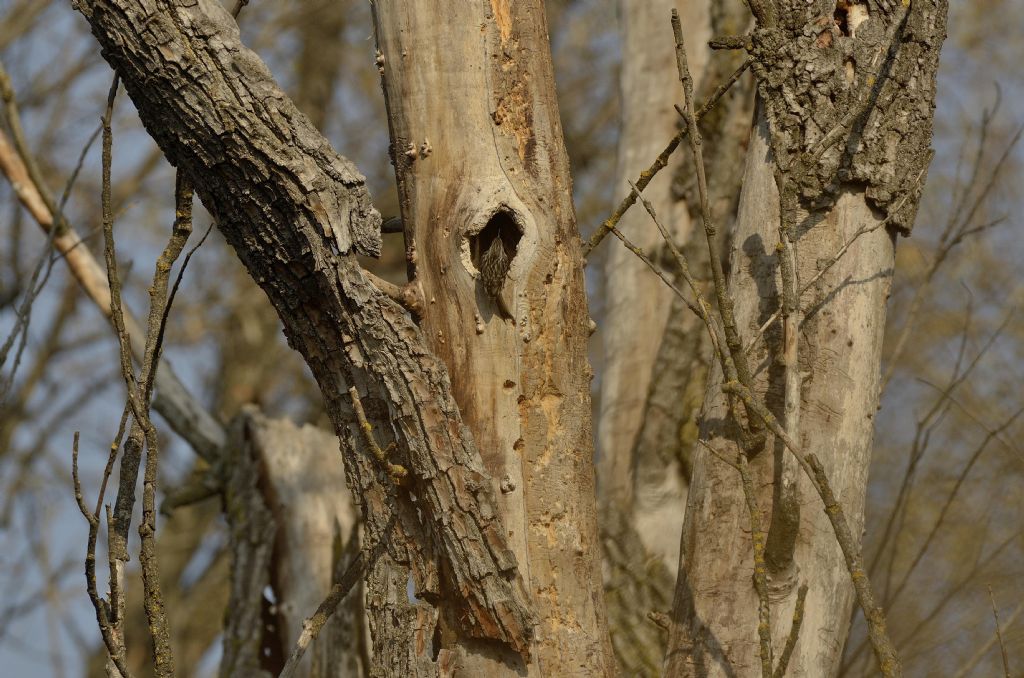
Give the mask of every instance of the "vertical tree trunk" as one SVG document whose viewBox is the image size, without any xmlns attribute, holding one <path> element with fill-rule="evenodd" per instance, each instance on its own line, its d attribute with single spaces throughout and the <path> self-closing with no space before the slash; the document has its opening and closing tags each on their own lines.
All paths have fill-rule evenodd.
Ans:
<svg viewBox="0 0 1024 678">
<path fill-rule="evenodd" d="M 598 426 L 598 479 L 609 626 L 613 647 L 624 674 L 634 676 L 657 676 L 664 653 L 665 633 L 646 617 L 652 611 L 663 612 L 670 607 L 674 565 L 678 562 L 679 538 L 686 498 L 686 471 L 674 451 L 682 450 L 681 429 L 688 409 L 681 405 L 690 377 L 700 377 L 701 352 L 681 349 L 700 337 L 693 317 L 672 314 L 677 297 L 631 252 L 612 239 L 604 256 L 605 314 L 598 333 L 604 348 Z M 622 45 L 620 84 L 622 130 L 618 141 L 615 194 L 623 194 L 679 131 L 680 119 L 673 106 L 682 102 L 683 91 L 678 81 L 670 22 L 671 10 L 680 4 L 685 30 L 695 49 L 695 71 L 701 73 L 708 54 L 709 2 L 680 3 L 675 0 L 621 0 L 618 4 Z M 682 245 L 690 240 L 692 226 L 687 206 L 673 189 L 684 156 L 678 150 L 643 192 Z M 628 238 L 656 259 L 665 243 L 650 216 L 637 204 L 618 223 Z M 662 360 L 660 374 L 654 367 Z"/>
<path fill-rule="evenodd" d="M 267 419 L 250 406 L 242 412 L 246 442 L 254 456 L 259 475 L 259 488 L 273 519 L 276 530 L 270 575 L 276 601 L 277 635 L 287 656 L 299 638 L 305 618 L 310 617 L 330 591 L 343 547 L 353 541 L 356 516 L 337 453 L 338 441 L 333 434 L 309 425 L 299 427 L 286 420 Z M 364 619 L 355 613 L 361 609 L 361 587 L 357 586 L 313 642 L 296 674 L 297 678 L 315 677 L 354 678 L 365 675 L 361 634 Z M 338 630 L 342 628 L 347 632 L 339 637 Z"/>
<path fill-rule="evenodd" d="M 762 99 L 748 153 L 731 263 L 730 289 L 744 346 L 780 307 L 778 251 L 780 210 L 777 170 L 796 168 L 836 130 L 841 130 L 837 146 L 828 146 L 792 179 L 799 205 L 793 215 L 798 281 L 815 283 L 802 295 L 798 374 L 801 390 L 798 443 L 822 461 L 855 535 L 860 535 L 878 387 L 885 307 L 892 274 L 895 231 L 910 231 L 928 161 L 937 56 L 944 34 L 946 6 L 940 1 L 914 0 L 905 25 L 901 27 L 902 8 L 878 9 L 866 22 L 856 22 L 824 1 L 808 8 L 787 1 L 780 4 L 778 23 L 763 20 L 753 39 Z M 688 499 L 666 675 L 748 676 L 759 673 L 758 602 L 754 587 L 750 522 L 737 471 L 699 447 Z M 778 657 L 789 632 L 798 583 L 809 586 L 802 628 L 787 676 L 830 676 L 837 671 L 854 598 L 847 568 L 820 499 L 802 475 L 797 482 L 792 522 L 773 525 L 768 537 L 772 643 Z M 757 387 L 779 419 L 785 421 L 781 331 L 776 321 L 749 353 Z M 715 367 L 707 392 L 701 423 L 701 438 L 727 459 L 742 453 L 721 389 L 722 371 Z M 749 462 L 761 510 L 783 512 L 777 496 L 785 466 L 781 446 L 768 446 Z M 874 105 L 869 114 L 851 121 L 845 116 L 866 101 Z M 773 539 L 777 557 L 792 559 L 792 567 L 772 569 Z M 895 56 L 884 57 L 888 35 L 896 34 Z M 855 241 L 833 267 L 821 272 L 850 241 Z"/>
<path fill-rule="evenodd" d="M 674 294 L 630 251 L 616 245 L 608 249 L 605 261 L 606 316 L 600 331 L 606 357 L 602 376 L 598 442 L 600 451 L 599 480 L 602 502 L 616 512 L 632 514 L 637 489 L 635 476 L 638 440 L 648 403 L 655 361 L 664 338 Z M 680 119 L 673 106 L 682 102 L 682 89 L 678 81 L 669 19 L 672 8 L 679 4 L 690 45 L 695 45 L 693 65 L 695 73 L 702 73 L 708 56 L 706 45 L 710 32 L 707 2 L 678 3 L 674 0 L 621 0 L 619 4 L 623 57 L 621 77 L 622 132 L 619 138 L 616 193 L 623 193 L 678 131 Z M 679 469 L 661 473 L 661 487 L 644 486 L 639 501 L 650 500 L 649 493 L 659 496 L 657 514 L 658 529 L 640 531 L 646 547 L 675 564 L 679 546 L 670 525 L 681 525 L 685 493 Z M 678 151 L 669 165 L 643 191 L 666 224 L 672 224 L 679 243 L 688 242 L 692 229 L 686 206 L 673 195 L 672 183 L 682 157 Z M 664 243 L 647 212 L 637 206 L 621 218 L 620 227 L 644 252 L 657 253 Z"/>
<path fill-rule="evenodd" d="M 806 380 L 801 443 L 821 457 L 856 535 L 860 532 L 877 394 L 885 303 L 891 280 L 893 249 L 890 233 L 881 228 L 860 240 L 823 280 L 814 305 L 826 302 L 808 321 L 802 334 L 808 362 L 800 366 Z M 687 657 L 670 653 L 669 675 L 731 675 L 753 675 L 759 666 L 757 629 L 758 600 L 752 583 L 753 567 L 749 519 L 736 471 L 705 451 L 697 450 L 685 523 L 676 602 L 694 649 Z M 810 586 L 798 652 L 791 669 L 792 675 L 831 675 L 842 649 L 853 593 L 840 551 L 817 496 L 804 479 L 800 479 L 801 526 L 795 558 L 801 582 Z M 774 311 L 777 267 L 772 243 L 777 239 L 778 203 L 763 119 L 749 149 L 735 242 L 731 255 L 735 274 L 730 287 L 736 300 L 736 318 L 747 339 Z M 872 216 L 861 195 L 847 192 L 828 216 L 801 240 L 800 259 L 807 279 L 813 278 L 815 262 L 827 259 Z M 714 368 L 702 417 L 701 436 L 719 450 L 730 437 L 720 369 Z M 780 591 L 773 610 L 774 645 L 781 650 L 788 630 L 797 586 L 791 584 Z M 752 461 L 751 468 L 768 487 L 758 498 L 766 510 L 771 504 L 771 480 L 777 456 L 767 449 Z M 762 388 L 769 388 L 770 354 L 760 345 L 752 361 L 765 367 L 758 375 Z M 671 651 L 678 654 L 683 639 L 674 637 Z M 838 286 L 840 291 L 829 300 L 823 297 Z"/>
<path fill-rule="evenodd" d="M 385 90 L 411 277 L 424 296 L 421 325 L 433 351 L 448 365 L 458 406 L 482 453 L 538 622 L 529 665 L 502 646 L 468 639 L 449 618 L 441 619 L 441 662 L 455 675 L 612 675 L 614 671 L 606 629 L 596 528 L 589 389 L 591 374 L 585 350 L 590 329 L 568 165 L 558 114 L 543 4 L 537 0 L 454 4 L 435 0 L 413 3 L 378 2 L 374 5 L 380 65 Z M 482 256 L 496 240 L 512 262 L 494 299 L 481 282 Z"/>
</svg>

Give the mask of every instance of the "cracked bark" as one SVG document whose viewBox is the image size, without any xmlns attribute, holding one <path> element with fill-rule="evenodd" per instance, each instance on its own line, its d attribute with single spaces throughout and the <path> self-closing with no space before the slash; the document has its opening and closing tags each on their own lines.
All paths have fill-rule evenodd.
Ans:
<svg viewBox="0 0 1024 678">
<path fill-rule="evenodd" d="M 281 91 L 262 62 L 239 42 L 237 26 L 223 6 L 211 0 L 173 1 L 80 0 L 73 5 L 86 17 L 108 60 L 120 76 L 145 125 L 172 164 L 187 172 L 227 240 L 281 315 L 290 345 L 303 355 L 319 385 L 343 449 L 348 478 L 366 518 L 368 546 L 387 544 L 390 557 L 411 567 L 418 597 L 448 607 L 465 635 L 497 640 L 525 654 L 531 645 L 533 621 L 521 577 L 476 446 L 458 411 L 445 366 L 431 354 L 408 315 L 369 284 L 354 256 L 378 252 L 380 217 L 371 205 L 360 173 L 331 147 Z M 396 487 L 370 455 L 353 419 L 347 389 L 356 386 L 382 448 L 395 441 L 394 461 L 410 469 L 408 486 Z"/>
</svg>

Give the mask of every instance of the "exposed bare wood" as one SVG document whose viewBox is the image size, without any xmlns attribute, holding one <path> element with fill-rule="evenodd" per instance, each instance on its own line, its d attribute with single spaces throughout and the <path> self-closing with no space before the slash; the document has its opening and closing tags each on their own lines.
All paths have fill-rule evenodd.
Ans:
<svg viewBox="0 0 1024 678">
<path fill-rule="evenodd" d="M 928 146 L 938 49 L 944 35 L 945 3 L 914 0 L 906 23 L 903 7 L 879 11 L 853 35 L 845 35 L 828 20 L 820 23 L 829 40 L 800 32 L 803 26 L 824 10 L 788 1 L 777 15 L 755 13 L 762 25 L 751 40 L 763 104 L 749 147 L 728 289 L 735 303 L 736 329 L 748 338 L 780 304 L 777 252 L 780 194 L 773 178 L 776 163 L 793 170 L 798 213 L 793 219 L 795 280 L 817 280 L 814 289 L 803 300 L 798 340 L 801 401 L 798 445 L 820 459 L 821 467 L 798 479 L 797 497 L 817 496 L 817 478 L 827 476 L 834 493 L 822 498 L 833 515 L 841 504 L 845 529 L 834 528 L 825 512 L 803 508 L 794 546 L 794 565 L 808 589 L 800 636 L 789 660 L 790 675 L 832 675 L 837 670 L 854 590 L 849 576 L 863 577 L 854 535 L 860 534 L 879 374 L 885 308 L 892 272 L 894 235 L 875 225 L 891 214 L 893 227 L 908 232 L 918 203 L 920 177 L 931 156 Z M 700 453 L 696 461 L 687 510 L 667 670 L 668 675 L 747 675 L 762 661 L 756 634 L 758 598 L 751 583 L 750 538 L 744 531 L 743 493 L 731 469 L 710 454 Z M 770 370 L 782 338 L 773 328 L 751 356 L 756 398 L 764 393 L 768 410 L 753 397 L 743 399 L 751 413 L 783 412 L 781 375 Z M 702 416 L 702 434 L 720 451 L 740 445 L 726 398 L 718 394 L 723 374 L 715 367 Z M 767 502 L 784 456 L 779 440 L 796 441 L 775 423 L 775 454 L 758 454 L 749 465 L 763 504 Z M 856 591 L 867 614 L 878 621 L 871 635 L 884 674 L 899 675 L 899 663 L 884 637 L 884 620 L 864 581 L 857 581 Z M 771 603 L 772 648 L 784 647 L 797 596 L 795 586 L 786 586 Z M 853 73 L 826 57 L 837 45 L 859 51 Z M 907 127 L 899 149 L 884 142 L 884 130 Z M 827 102 L 822 87 L 833 88 L 833 103 Z M 818 276 L 819 263 L 828 262 L 828 272 Z M 840 248 L 846 253 L 835 262 L 830 259 Z M 835 172 L 849 162 L 849 174 Z M 891 51 L 887 38 L 899 36 Z M 781 50 L 791 40 L 793 52 Z"/>
<path fill-rule="evenodd" d="M 571 197 L 571 182 L 557 108 L 543 2 L 496 0 L 477 4 L 377 2 L 374 6 L 380 68 L 386 97 L 410 274 L 423 293 L 422 329 L 433 351 L 446 363 L 453 377 L 453 394 L 481 450 L 516 559 L 521 564 L 539 625 L 528 664 L 492 644 L 471 643 L 446 614 L 442 616 L 441 649 L 450 675 L 612 675 L 615 669 L 606 632 L 596 525 L 590 413 L 590 372 L 586 352 L 590 321 L 584 291 L 579 239 Z M 494 245 L 512 261 L 506 278 L 489 293 L 480 282 L 481 256 Z"/>
<path fill-rule="evenodd" d="M 286 420 L 269 420 L 250 405 L 242 411 L 245 435 L 244 442 L 253 458 L 259 475 L 260 498 L 271 515 L 275 529 L 272 584 L 277 602 L 277 614 L 283 623 L 277 634 L 284 649 L 293 648 L 306 631 L 305 621 L 331 592 L 338 549 L 352 539 L 356 518 L 350 493 L 346 490 L 343 469 L 339 463 L 338 442 L 334 435 L 309 425 L 299 427 Z M 365 669 L 360 664 L 359 636 L 349 627 L 345 636 L 331 639 L 342 644 L 329 649 L 321 639 L 331 638 L 332 626 L 340 626 L 339 617 L 329 620 L 321 638 L 305 640 L 304 650 L 311 645 L 309 659 L 301 663 L 296 659 L 291 669 L 293 677 L 311 676 L 313 665 L 324 667 L 326 657 L 332 654 L 336 657 L 330 675 L 336 678 L 362 676 Z"/>
<path fill-rule="evenodd" d="M 602 500 L 616 507 L 611 510 L 631 512 L 634 499 L 637 436 L 642 423 L 654 366 L 672 305 L 672 292 L 650 274 L 644 264 L 623 247 L 610 248 L 605 259 L 606 319 L 600 331 L 606 357 L 601 387 L 599 438 L 600 457 L 599 474 Z M 624 57 L 620 81 L 623 127 L 619 141 L 617 174 L 623 183 L 638 175 L 659 152 L 661 140 L 678 131 L 678 118 L 673 107 L 682 98 L 682 87 L 672 82 L 675 62 L 668 17 L 677 4 L 685 5 L 685 24 L 693 44 L 703 45 L 711 34 L 707 3 L 677 3 L 673 0 L 650 2 L 623 0 L 620 4 Z M 677 202 L 672 191 L 673 174 L 679 161 L 679 155 L 643 189 L 645 196 L 673 229 L 673 237 L 682 244 L 689 240 L 692 226 L 685 205 Z M 655 253 L 663 241 L 653 222 L 642 211 L 633 210 L 625 214 L 617 225 L 639 249 Z M 674 565 L 678 552 L 677 539 L 653 539 L 649 545 Z M 681 521 L 685 490 L 678 486 L 672 489 L 668 520 Z M 702 73 L 707 49 L 695 53 L 695 73 Z M 671 534 L 670 524 L 658 527 L 661 535 Z M 680 482 L 679 471 L 672 474 Z"/>
<path fill-rule="evenodd" d="M 349 481 L 361 501 L 372 543 L 387 541 L 399 559 L 411 563 L 421 595 L 439 597 L 441 588 L 459 626 L 468 635 L 498 640 L 526 655 L 532 638 L 532 619 L 519 570 L 475 444 L 458 411 L 444 365 L 431 354 L 405 312 L 373 287 L 359 269 L 354 254 L 375 254 L 378 250 L 380 217 L 370 204 L 360 173 L 346 160 L 341 158 L 283 94 L 262 62 L 239 42 L 236 22 L 219 3 L 203 0 L 192 4 L 85 0 L 74 4 L 87 20 L 137 108 L 144 124 L 172 163 L 193 178 L 199 195 L 252 275 L 265 290 L 281 316 L 291 345 L 302 353 L 317 380 L 344 448 Z M 347 390 L 356 386 L 376 431 L 396 441 L 396 459 L 410 470 L 410 488 L 400 488 L 378 476 L 379 467 L 355 428 Z"/>
</svg>

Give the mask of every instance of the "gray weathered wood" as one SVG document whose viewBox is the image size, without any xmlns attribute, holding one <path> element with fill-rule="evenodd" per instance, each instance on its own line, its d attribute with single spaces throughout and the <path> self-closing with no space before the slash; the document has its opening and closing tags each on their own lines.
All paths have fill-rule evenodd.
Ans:
<svg viewBox="0 0 1024 678">
<path fill-rule="evenodd" d="M 798 356 L 802 395 L 798 444 L 821 460 L 854 534 L 860 535 L 879 381 L 879 368 L 887 298 L 894 260 L 894 233 L 884 227 L 871 231 L 893 209 L 892 225 L 905 231 L 912 225 L 923 172 L 927 165 L 938 51 L 944 36 L 946 7 L 944 1 L 914 0 L 896 59 L 873 78 L 870 65 L 899 12 L 879 11 L 853 35 L 843 35 L 832 20 L 833 4 L 785 0 L 777 25 L 758 29 L 753 35 L 762 104 L 748 152 L 736 232 L 731 252 L 730 290 L 744 346 L 758 336 L 758 327 L 778 310 L 780 282 L 776 254 L 780 215 L 775 159 L 787 166 L 799 153 L 811 150 L 857 106 L 858 93 L 877 85 L 874 109 L 804 171 L 794 174 L 801 201 L 795 218 L 798 280 L 810 281 L 861 229 L 869 229 L 802 297 Z M 698 450 L 688 501 L 666 675 L 746 676 L 759 673 L 758 601 L 753 587 L 750 524 L 737 472 L 705 450 Z M 800 582 L 809 586 L 802 626 L 787 676 L 828 676 L 836 674 L 855 596 L 839 545 L 819 497 L 803 475 L 797 481 L 799 524 L 795 544 L 793 577 L 771 582 L 772 646 L 784 647 Z M 756 384 L 774 413 L 783 412 L 780 330 L 776 323 L 752 347 Z M 740 452 L 721 391 L 722 373 L 716 366 L 707 392 L 701 425 L 701 437 L 728 459 Z M 749 462 L 761 509 L 772 509 L 772 485 L 784 453 L 779 446 L 760 453 Z"/>
<path fill-rule="evenodd" d="M 637 439 L 644 421 L 655 363 L 672 307 L 673 294 L 630 250 L 610 242 L 604 265 L 606 315 L 599 332 L 604 348 L 605 360 L 601 383 L 599 430 L 601 500 L 616 510 L 631 511 L 637 498 L 646 504 L 644 514 L 659 526 L 641 531 L 646 544 L 674 565 L 678 558 L 678 539 L 667 536 L 673 532 L 671 525 L 681 526 L 685 492 L 680 472 L 661 473 L 661 486 L 646 484 L 636 498 Z M 673 0 L 621 0 L 619 13 L 622 24 L 623 60 L 620 82 L 623 121 L 618 150 L 616 193 L 624 192 L 678 130 L 679 117 L 673 107 L 682 100 L 682 89 L 676 76 L 674 46 L 669 19 L 672 8 L 684 4 L 684 25 L 695 48 L 694 72 L 703 73 L 708 51 L 705 44 L 711 35 L 707 3 L 678 3 Z M 671 224 L 679 243 L 688 242 L 693 228 L 685 205 L 673 195 L 672 184 L 684 154 L 678 149 L 672 161 L 643 192 L 666 224 Z M 643 251 L 653 254 L 661 250 L 664 241 L 652 220 L 641 207 L 636 206 L 621 219 L 619 227 Z"/>
<path fill-rule="evenodd" d="M 341 546 L 348 543 L 356 526 L 356 513 L 339 458 L 337 437 L 312 425 L 298 426 L 287 420 L 267 419 L 253 407 L 243 409 L 247 444 L 251 448 L 259 473 L 261 494 L 275 526 L 273 579 L 277 616 L 282 622 L 278 634 L 286 654 L 293 648 L 303 629 L 303 621 L 312 615 L 330 591 Z M 363 623 L 361 616 L 350 614 L 362 607 L 358 598 L 362 590 L 357 586 L 314 641 L 296 675 L 302 678 L 317 676 L 336 678 L 355 678 L 363 675 L 359 628 Z M 343 626 L 346 632 L 335 638 L 335 628 Z"/>
</svg>

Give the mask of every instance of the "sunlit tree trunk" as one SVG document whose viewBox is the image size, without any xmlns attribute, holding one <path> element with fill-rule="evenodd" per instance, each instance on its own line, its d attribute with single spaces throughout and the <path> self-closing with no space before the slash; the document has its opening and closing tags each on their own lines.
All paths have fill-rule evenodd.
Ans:
<svg viewBox="0 0 1024 678">
<path fill-rule="evenodd" d="M 701 337 L 693 316 L 674 315 L 676 296 L 630 251 L 610 237 L 605 251 L 594 259 L 603 263 L 605 311 L 598 335 L 604 347 L 598 422 L 598 483 L 610 633 L 615 653 L 626 675 L 656 675 L 664 652 L 665 633 L 646 618 L 649 612 L 669 609 L 686 494 L 686 471 L 680 461 L 682 421 L 687 417 L 685 392 L 690 379 L 702 382 L 700 351 L 693 351 L 692 341 Z M 673 107 L 682 101 L 669 20 L 671 10 L 679 4 L 686 32 L 695 48 L 694 69 L 700 74 L 708 57 L 709 7 L 707 2 L 679 3 L 674 0 L 622 0 L 618 3 L 622 49 L 620 84 L 622 126 L 617 149 L 616 195 L 623 195 L 679 131 L 680 118 Z M 692 225 L 686 204 L 674 187 L 684 154 L 677 152 L 643 192 L 682 245 L 690 240 Z M 666 245 L 649 215 L 638 205 L 624 215 L 618 225 L 633 243 L 656 258 Z"/>
<path fill-rule="evenodd" d="M 410 273 L 422 297 L 421 322 L 427 342 L 453 374 L 453 393 L 479 447 L 504 519 L 509 542 L 521 567 L 538 624 L 529 662 L 503 647 L 470 639 L 442 614 L 438 662 L 457 675 L 612 675 L 614 671 L 605 623 L 596 526 L 587 344 L 590 329 L 568 164 L 559 120 L 543 3 L 496 0 L 490 3 L 380 2 L 374 5 L 381 72 L 386 96 Z M 512 262 L 497 299 L 490 297 L 481 281 L 482 255 L 497 238 Z"/>
<path fill-rule="evenodd" d="M 803 2 L 778 2 L 777 15 L 762 15 L 753 43 L 762 97 L 748 152 L 735 236 L 731 248 L 729 290 L 735 302 L 736 322 L 754 374 L 754 386 L 780 421 L 799 422 L 795 434 L 801 448 L 821 459 L 856 538 L 860 536 L 878 390 L 881 347 L 897 232 L 909 233 L 928 162 L 938 51 L 945 32 L 945 2 L 913 1 L 905 27 L 898 25 L 904 5 L 878 11 L 862 23 L 822 2 L 805 9 Z M 702 446 L 697 449 L 686 514 L 666 673 L 672 676 L 746 676 L 759 674 L 758 601 L 754 586 L 750 520 L 737 472 Z M 750 461 L 757 501 L 770 520 L 767 556 L 774 654 L 778 657 L 786 641 L 800 583 L 809 587 L 803 624 L 787 676 L 830 676 L 837 671 L 854 597 L 847 568 L 820 498 L 772 439 Z M 799 298 L 798 364 L 782 362 L 785 347 L 778 319 L 759 339 L 758 328 L 780 308 L 780 202 L 776 171 L 791 169 L 787 186 L 795 191 L 787 211 L 792 228 L 798 286 L 813 283 Z M 743 453 L 722 392 L 722 370 L 714 369 L 701 418 L 701 438 L 726 460 Z M 801 170 L 802 152 L 819 149 L 825 134 L 838 129 L 840 140 Z M 786 410 L 786 372 L 798 378 L 798 420 Z M 871 112 L 843 131 L 847 116 L 867 101 Z M 895 57 L 885 58 L 884 46 L 895 32 Z M 852 241 L 850 248 L 832 267 L 822 271 Z"/>
<path fill-rule="evenodd" d="M 316 378 L 342 446 L 349 483 L 365 519 L 367 610 L 374 642 L 371 672 L 376 675 L 482 674 L 609 675 L 615 672 L 605 626 L 597 543 L 586 341 L 590 330 L 569 176 L 555 100 L 543 5 L 494 1 L 489 9 L 418 4 L 393 14 L 378 4 L 379 63 L 385 74 L 413 281 L 404 298 L 420 325 L 357 263 L 355 255 L 380 252 L 380 217 L 369 201 L 361 174 L 334 151 L 278 87 L 261 61 L 240 43 L 233 19 L 218 3 L 173 4 L 83 0 L 77 3 L 149 130 L 171 162 L 188 175 L 223 233 L 279 312 L 291 346 L 300 352 Z M 512 264 L 495 300 L 484 296 L 476 280 L 480 253 L 488 238 L 501 240 Z M 240 524 L 253 532 L 236 543 L 263 564 L 270 530 Z M 236 662 L 252 667 L 254 644 Z M 251 597 L 263 589 L 240 585 L 239 592 Z"/>
</svg>

